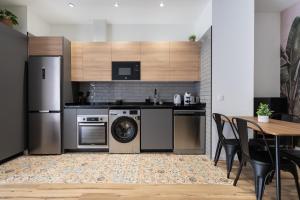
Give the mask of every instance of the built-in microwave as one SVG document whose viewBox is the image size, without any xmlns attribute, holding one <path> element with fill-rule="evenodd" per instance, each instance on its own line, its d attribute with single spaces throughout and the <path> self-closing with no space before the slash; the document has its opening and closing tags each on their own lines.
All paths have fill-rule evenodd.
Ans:
<svg viewBox="0 0 300 200">
<path fill-rule="evenodd" d="M 112 62 L 112 80 L 140 80 L 140 62 L 132 61 L 126 61 L 122 62 Z"/>
</svg>

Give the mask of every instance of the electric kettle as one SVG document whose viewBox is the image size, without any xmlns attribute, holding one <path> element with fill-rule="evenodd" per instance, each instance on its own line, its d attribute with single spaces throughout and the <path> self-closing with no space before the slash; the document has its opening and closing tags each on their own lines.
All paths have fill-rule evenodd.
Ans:
<svg viewBox="0 0 300 200">
<path fill-rule="evenodd" d="M 174 97 L 174 104 L 177 105 L 181 105 L 181 96 L 179 94 L 175 94 Z"/>
</svg>

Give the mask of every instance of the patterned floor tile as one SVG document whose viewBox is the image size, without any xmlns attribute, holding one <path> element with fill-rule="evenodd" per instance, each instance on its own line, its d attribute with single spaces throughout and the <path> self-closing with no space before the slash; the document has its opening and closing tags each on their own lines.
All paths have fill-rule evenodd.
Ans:
<svg viewBox="0 0 300 200">
<path fill-rule="evenodd" d="M 210 160 L 204 155 L 177 155 L 170 153 L 117 154 L 99 153 L 68 153 L 63 155 L 51 156 L 22 156 L 9 162 L 0 165 L 0 184 L 21 183 L 114 183 L 147 184 L 227 184 L 232 184 L 232 180 L 227 179 L 224 170 L 214 166 Z"/>
</svg>

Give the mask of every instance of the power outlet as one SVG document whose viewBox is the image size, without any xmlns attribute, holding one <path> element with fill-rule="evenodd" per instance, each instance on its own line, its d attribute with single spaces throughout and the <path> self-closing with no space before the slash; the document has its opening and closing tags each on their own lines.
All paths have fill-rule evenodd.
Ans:
<svg viewBox="0 0 300 200">
<path fill-rule="evenodd" d="M 224 101 L 224 95 L 218 95 L 217 97 L 217 101 L 222 102 L 220 101 Z"/>
</svg>

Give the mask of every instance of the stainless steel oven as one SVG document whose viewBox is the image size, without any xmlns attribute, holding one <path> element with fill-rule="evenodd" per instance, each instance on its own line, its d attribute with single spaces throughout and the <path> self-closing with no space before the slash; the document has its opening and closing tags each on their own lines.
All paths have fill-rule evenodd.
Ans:
<svg viewBox="0 0 300 200">
<path fill-rule="evenodd" d="M 87 149 L 92 149 L 90 148 L 99 149 L 107 149 L 108 147 L 108 136 L 107 132 L 108 124 L 108 115 L 78 115 L 77 118 L 77 146 L 78 148 Z"/>
<path fill-rule="evenodd" d="M 127 61 L 123 62 L 112 62 L 112 80 L 140 80 L 140 62 L 130 61 Z"/>
</svg>

